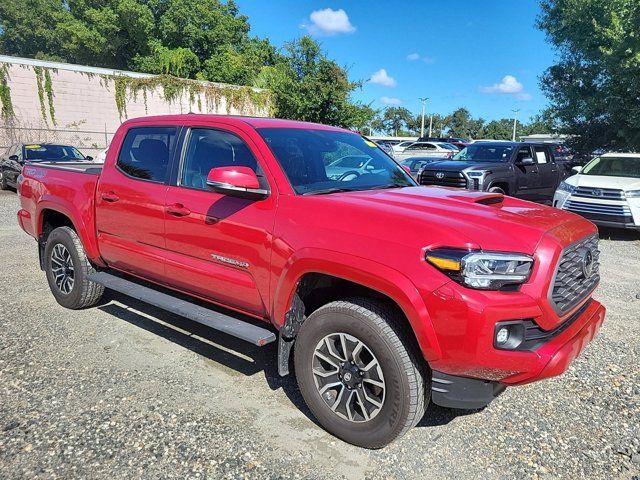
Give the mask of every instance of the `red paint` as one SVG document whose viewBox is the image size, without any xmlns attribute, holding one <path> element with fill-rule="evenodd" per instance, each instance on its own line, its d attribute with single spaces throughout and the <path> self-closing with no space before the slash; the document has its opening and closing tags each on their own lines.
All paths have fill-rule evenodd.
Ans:
<svg viewBox="0 0 640 480">
<path fill-rule="evenodd" d="M 92 262 L 116 268 L 281 326 L 300 278 L 310 272 L 324 273 L 359 283 L 393 298 L 406 315 L 424 355 L 432 368 L 451 374 L 499 380 L 509 384 L 519 384 L 562 373 L 593 336 L 604 319 L 604 308 L 595 300 L 570 327 L 534 352 L 509 352 L 492 348 L 494 325 L 499 321 L 531 317 L 544 329 L 554 328 L 567 317 L 558 318 L 547 299 L 555 266 L 564 247 L 597 230 L 590 222 L 567 212 L 507 197 L 495 202 L 495 195 L 453 189 L 420 187 L 312 196 L 295 195 L 284 173 L 256 129 L 262 127 L 336 129 L 328 126 L 282 120 L 200 115 L 181 115 L 136 119 L 125 122 L 114 136 L 101 176 L 44 167 L 25 168 L 20 188 L 22 208 L 17 216 L 24 231 L 37 238 L 42 232 L 42 212 L 54 209 L 72 220 Z M 131 179 L 115 167 L 117 153 L 128 128 L 146 126 L 210 127 L 229 131 L 244 140 L 262 167 L 271 193 L 263 200 L 249 200 L 206 191 Z M 535 262 L 530 281 L 515 292 L 476 291 L 457 284 L 424 261 L 424 249 L 440 246 L 533 254 Z M 259 187 L 253 171 L 242 167 L 213 168 L 208 179 L 245 188 Z"/>
</svg>

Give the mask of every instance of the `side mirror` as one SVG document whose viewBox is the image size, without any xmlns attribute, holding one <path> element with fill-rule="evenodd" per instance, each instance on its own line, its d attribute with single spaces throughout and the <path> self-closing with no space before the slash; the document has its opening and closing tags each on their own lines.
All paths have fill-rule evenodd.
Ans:
<svg viewBox="0 0 640 480">
<path fill-rule="evenodd" d="M 217 167 L 210 170 L 207 179 L 207 185 L 215 192 L 231 196 L 250 199 L 263 199 L 268 196 L 269 191 L 261 188 L 256 174 L 251 168 L 227 166 L 228 167 Z"/>
<path fill-rule="evenodd" d="M 9 156 L 8 159 L 12 161 L 19 161 L 19 157 L 18 156 L 14 154 L 14 155 Z"/>
<path fill-rule="evenodd" d="M 526 157 L 521 159 L 520 159 L 518 163 L 521 165 L 527 166 L 530 165 L 534 165 L 535 163 L 532 157 Z"/>
<path fill-rule="evenodd" d="M 91 156 L 85 156 L 85 160 L 92 161 L 94 158 Z"/>
<path fill-rule="evenodd" d="M 573 168 L 572 166 L 571 172 L 575 174 L 578 174 L 582 171 L 583 167 L 581 166 L 574 166 Z"/>
</svg>

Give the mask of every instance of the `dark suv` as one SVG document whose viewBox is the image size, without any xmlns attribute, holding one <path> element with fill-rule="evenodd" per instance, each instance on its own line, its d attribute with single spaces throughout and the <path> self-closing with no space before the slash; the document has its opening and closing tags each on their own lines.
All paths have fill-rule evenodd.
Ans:
<svg viewBox="0 0 640 480">
<path fill-rule="evenodd" d="M 502 193 L 527 200 L 545 203 L 551 203 L 555 191 L 561 179 L 561 174 L 548 145 L 539 143 L 505 142 L 475 142 L 464 149 L 449 160 L 431 163 L 425 166 L 419 176 L 419 183 L 423 185 L 434 185 Z"/>
</svg>

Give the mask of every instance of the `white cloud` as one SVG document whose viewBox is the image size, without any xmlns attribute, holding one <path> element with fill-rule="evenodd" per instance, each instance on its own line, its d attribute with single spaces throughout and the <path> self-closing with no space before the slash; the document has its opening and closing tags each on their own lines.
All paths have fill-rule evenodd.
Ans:
<svg viewBox="0 0 640 480">
<path fill-rule="evenodd" d="M 395 79 L 388 75 L 387 71 L 384 68 L 377 71 L 373 74 L 369 80 L 370 83 L 382 85 L 388 87 L 395 87 L 397 83 Z"/>
<path fill-rule="evenodd" d="M 317 35 L 331 36 L 339 34 L 353 33 L 356 29 L 351 23 L 347 14 L 343 9 L 334 10 L 330 8 L 316 10 L 311 13 L 309 18 L 310 24 L 302 26 L 310 33 Z"/>
<path fill-rule="evenodd" d="M 397 106 L 402 104 L 402 102 L 400 99 L 393 97 L 388 97 L 384 96 L 380 98 L 381 102 L 386 105 L 393 105 Z"/>
<path fill-rule="evenodd" d="M 434 63 L 435 60 L 431 57 L 427 56 L 422 56 L 418 53 L 415 52 L 408 55 L 407 55 L 406 59 L 409 61 L 417 61 L 419 60 L 429 64 Z"/>
<path fill-rule="evenodd" d="M 518 81 L 516 77 L 512 75 L 505 75 L 500 83 L 492 84 L 494 85 L 480 87 L 480 92 L 492 94 L 493 93 L 513 95 L 517 100 L 529 100 L 533 97 L 528 93 L 524 92 L 524 87 L 522 83 Z"/>
</svg>

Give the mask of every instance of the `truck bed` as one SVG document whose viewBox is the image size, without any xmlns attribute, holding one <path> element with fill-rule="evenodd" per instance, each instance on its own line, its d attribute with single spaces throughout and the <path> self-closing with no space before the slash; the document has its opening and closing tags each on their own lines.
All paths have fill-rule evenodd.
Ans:
<svg viewBox="0 0 640 480">
<path fill-rule="evenodd" d="M 27 164 L 26 168 L 33 167 L 44 167 L 52 169 L 66 170 L 69 171 L 83 173 L 98 175 L 102 172 L 103 164 L 99 164 L 90 162 L 51 162 L 44 161 L 40 162 L 33 162 Z"/>
</svg>

